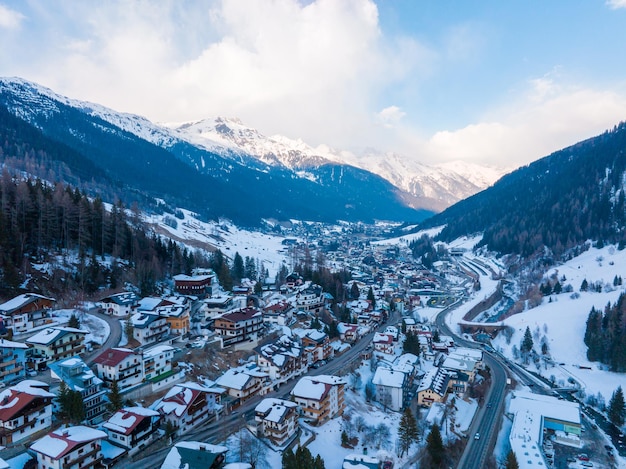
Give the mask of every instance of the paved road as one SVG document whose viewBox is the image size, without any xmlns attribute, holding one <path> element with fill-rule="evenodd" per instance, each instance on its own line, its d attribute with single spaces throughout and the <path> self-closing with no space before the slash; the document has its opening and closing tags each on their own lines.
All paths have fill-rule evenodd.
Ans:
<svg viewBox="0 0 626 469">
<path fill-rule="evenodd" d="M 94 358 L 101 354 L 106 349 L 114 347 L 118 347 L 122 336 L 122 328 L 118 317 L 114 317 L 106 314 L 91 312 L 90 314 L 104 320 L 109 325 L 110 333 L 105 343 L 101 345 L 101 347 L 90 352 L 85 353 L 83 356 L 83 361 L 88 364 L 92 362 Z"/>
</svg>

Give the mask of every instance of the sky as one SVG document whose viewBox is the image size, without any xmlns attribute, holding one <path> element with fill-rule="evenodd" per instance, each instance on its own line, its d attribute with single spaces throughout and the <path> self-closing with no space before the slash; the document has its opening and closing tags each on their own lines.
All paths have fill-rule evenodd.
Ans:
<svg viewBox="0 0 626 469">
<path fill-rule="evenodd" d="M 426 164 L 457 160 L 510 168 L 523 165 L 564 147 L 600 133 L 626 119 L 626 0 L 565 0 L 509 2 L 498 0 L 439 1 L 435 0 L 163 0 L 159 1 L 127 0 L 0 0 L 0 76 L 29 79 L 68 97 L 95 102 L 120 111 L 142 115 L 156 122 L 184 122 L 219 116 L 236 117 L 267 135 L 280 134 L 315 146 L 324 144 L 340 150 L 396 152 Z"/>
</svg>

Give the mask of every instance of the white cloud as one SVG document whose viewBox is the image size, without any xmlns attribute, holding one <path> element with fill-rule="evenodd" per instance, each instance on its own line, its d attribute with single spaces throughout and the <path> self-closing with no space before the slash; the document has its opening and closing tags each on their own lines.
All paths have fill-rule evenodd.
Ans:
<svg viewBox="0 0 626 469">
<path fill-rule="evenodd" d="M 383 109 L 377 114 L 378 120 L 384 126 L 388 128 L 392 128 L 396 124 L 401 121 L 406 114 L 404 111 L 397 106 L 393 105 L 387 107 Z"/>
<path fill-rule="evenodd" d="M 606 4 L 612 9 L 615 9 L 626 8 L 626 0 L 607 0 Z"/>
<path fill-rule="evenodd" d="M 24 15 L 17 11 L 11 9 L 1 4 L 0 5 L 0 28 L 3 28 L 11 30 L 18 29 L 24 19 Z"/>
<path fill-rule="evenodd" d="M 531 80 L 530 85 L 522 97 L 493 112 L 482 121 L 457 130 L 436 132 L 428 141 L 416 143 L 417 147 L 429 157 L 443 160 L 458 159 L 482 162 L 508 168 L 523 165 L 587 138 L 597 135 L 625 119 L 626 96 L 616 91 L 601 91 L 589 88 L 570 87 L 558 84 L 546 78 Z"/>
</svg>

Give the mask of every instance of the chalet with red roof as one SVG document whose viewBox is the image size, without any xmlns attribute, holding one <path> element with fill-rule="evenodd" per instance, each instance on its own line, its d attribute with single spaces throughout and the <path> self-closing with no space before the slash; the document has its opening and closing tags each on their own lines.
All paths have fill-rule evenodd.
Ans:
<svg viewBox="0 0 626 469">
<path fill-rule="evenodd" d="M 101 449 L 101 441 L 108 436 L 105 432 L 85 426 L 74 426 L 55 430 L 32 444 L 30 450 L 36 454 L 38 468 L 55 469 L 67 469 L 80 467 L 82 469 L 101 467 L 102 454 Z"/>
<path fill-rule="evenodd" d="M 108 436 L 109 440 L 128 449 L 132 454 L 134 450 L 142 449 L 150 443 L 157 437 L 159 425 L 161 417 L 158 411 L 141 407 L 127 407 L 119 410 L 105 422 L 102 424 Z"/>
<path fill-rule="evenodd" d="M 0 392 L 0 445 L 4 446 L 18 442 L 42 430 L 49 428 L 52 423 L 52 400 L 56 395 L 48 391 L 48 384 L 33 380 L 25 380 Z"/>
<path fill-rule="evenodd" d="M 250 307 L 249 307 L 225 314 L 221 317 L 216 319 L 214 323 L 214 330 L 223 339 L 223 345 L 226 346 L 245 341 L 250 339 L 253 340 L 257 338 L 258 333 L 261 329 L 263 324 L 263 314 L 258 308 Z"/>
<path fill-rule="evenodd" d="M 181 435 L 202 424 L 207 422 L 212 419 L 217 411 L 222 406 L 219 404 L 221 394 L 225 390 L 217 388 L 209 388 L 193 382 L 187 382 L 176 385 L 161 399 L 154 403 L 151 407 L 154 410 L 159 412 L 164 420 L 172 425 L 176 430 L 176 435 Z"/>
<path fill-rule="evenodd" d="M 95 358 L 93 362 L 96 366 L 96 373 L 99 378 L 103 380 L 106 386 L 109 387 L 113 381 L 117 381 L 120 392 L 142 382 L 144 377 L 142 356 L 132 350 L 124 348 L 112 348 L 105 351 Z"/>
</svg>

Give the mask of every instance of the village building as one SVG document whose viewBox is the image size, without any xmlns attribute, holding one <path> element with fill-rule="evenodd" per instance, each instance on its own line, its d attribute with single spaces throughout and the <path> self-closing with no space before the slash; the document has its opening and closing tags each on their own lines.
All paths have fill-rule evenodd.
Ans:
<svg viewBox="0 0 626 469">
<path fill-rule="evenodd" d="M 160 420 L 160 415 L 157 411 L 141 407 L 126 407 L 117 411 L 106 421 L 102 425 L 110 441 L 129 450 L 137 450 L 142 449 L 159 436 L 158 432 Z"/>
<path fill-rule="evenodd" d="M 171 372 L 173 368 L 173 359 L 175 350 L 172 346 L 161 344 L 146 349 L 141 352 L 143 365 L 143 377 L 147 380 L 155 381 Z"/>
<path fill-rule="evenodd" d="M 234 368 L 230 368 L 225 372 L 216 380 L 216 384 L 221 387 L 226 389 L 227 393 L 233 400 L 232 405 L 235 406 L 258 394 L 268 387 L 270 382 L 268 372 L 261 370 L 254 362 Z"/>
<path fill-rule="evenodd" d="M 257 308 L 251 307 L 247 307 L 243 309 L 225 314 L 214 321 L 214 329 L 223 342 L 223 347 L 248 340 L 252 340 L 256 339 L 263 325 L 263 313 Z"/>
<path fill-rule="evenodd" d="M 223 467 L 228 448 L 223 446 L 194 441 L 182 441 L 175 444 L 168 453 L 164 461 L 159 469 L 179 469 L 183 468 L 187 469 L 218 469 Z"/>
<path fill-rule="evenodd" d="M 150 408 L 159 412 L 164 420 L 174 427 L 176 435 L 182 435 L 194 428 L 209 421 L 213 418 L 220 407 L 219 402 L 221 391 L 214 388 L 209 388 L 194 382 L 188 382 L 175 385 L 170 390 L 163 398 L 155 402 Z"/>
<path fill-rule="evenodd" d="M 24 341 L 32 348 L 31 353 L 31 357 L 33 362 L 38 369 L 43 365 L 51 361 L 52 362 L 82 354 L 85 349 L 84 340 L 89 331 L 68 327 L 47 327 Z"/>
<path fill-rule="evenodd" d="M 48 390 L 49 386 L 45 383 L 33 380 L 24 380 L 0 392 L 0 445 L 5 446 L 16 443 L 50 427 L 52 423 L 52 400 L 57 396 Z"/>
<path fill-rule="evenodd" d="M 105 382 L 105 386 L 110 387 L 113 381 L 117 381 L 118 388 L 122 392 L 133 386 L 140 384 L 143 380 L 144 376 L 143 369 L 143 360 L 141 354 L 129 349 L 123 348 L 112 348 L 106 350 L 95 358 L 93 362 L 96 366 L 96 375 Z"/>
<path fill-rule="evenodd" d="M 292 322 L 295 308 L 287 301 L 282 300 L 270 303 L 263 308 L 263 318 L 264 322 L 283 326 L 288 325 Z"/>
<path fill-rule="evenodd" d="M 85 411 L 85 418 L 90 424 L 99 423 L 103 414 L 106 409 L 105 391 L 103 387 L 103 381 L 95 375 L 93 371 L 78 357 L 70 357 L 48 365 L 51 371 L 51 378 L 58 380 L 63 381 L 69 390 L 80 392 L 83 399 Z"/>
<path fill-rule="evenodd" d="M 212 295 L 212 285 L 215 279 L 215 274 L 211 272 L 209 273 L 189 276 L 184 274 L 174 275 L 174 287 L 176 292 L 182 295 L 188 295 L 200 298 L 205 298 Z"/>
<path fill-rule="evenodd" d="M 137 312 L 131 316 L 129 320 L 133 327 L 133 338 L 138 341 L 141 345 L 151 345 L 162 341 L 168 337 L 170 332 L 168 323 L 166 318 L 157 314 L 153 314 L 145 312 Z"/>
<path fill-rule="evenodd" d="M 389 355 L 393 355 L 395 350 L 395 345 L 393 340 L 393 336 L 389 334 L 384 334 L 376 332 L 372 341 L 375 351 Z"/>
<path fill-rule="evenodd" d="M 255 349 L 257 356 L 257 363 L 260 369 L 268 373 L 269 377 L 275 386 L 288 381 L 292 378 L 303 374 L 307 371 L 309 364 L 309 359 L 302 346 L 296 339 L 287 335 L 283 335 L 272 343 L 266 344 Z"/>
<path fill-rule="evenodd" d="M 409 380 L 406 373 L 381 366 L 378 366 L 375 372 L 372 381 L 376 389 L 376 400 L 385 407 L 397 412 L 402 410 L 409 403 Z"/>
<path fill-rule="evenodd" d="M 441 368 L 433 368 L 423 377 L 419 384 L 417 392 L 418 404 L 425 407 L 430 407 L 435 402 L 442 402 L 446 396 L 450 380 L 450 376 L 448 372 Z"/>
<path fill-rule="evenodd" d="M 36 454 L 38 468 L 55 469 L 70 469 L 77 468 L 86 469 L 100 467 L 102 458 L 101 443 L 107 436 L 105 432 L 85 426 L 73 426 L 58 429 L 41 438 L 30 446 L 30 450 Z"/>
<path fill-rule="evenodd" d="M 123 317 L 127 316 L 133 313 L 138 305 L 140 300 L 139 296 L 133 292 L 123 292 L 114 294 L 101 299 L 98 303 L 103 310 L 104 313 L 114 316 Z"/>
<path fill-rule="evenodd" d="M 295 296 L 296 308 L 300 311 L 304 311 L 308 313 L 316 315 L 321 314 L 325 304 L 325 299 L 323 295 L 323 291 L 321 287 L 317 285 L 310 285 L 300 290 Z"/>
<path fill-rule="evenodd" d="M 331 345 L 329 336 L 325 332 L 314 329 L 294 329 L 294 333 L 300 337 L 301 343 L 309 357 L 309 365 L 324 360 L 332 359 L 334 356 L 334 350 Z"/>
<path fill-rule="evenodd" d="M 307 376 L 300 379 L 291 392 L 293 399 L 302 409 L 302 416 L 308 419 L 315 424 L 320 425 L 332 418 L 342 415 L 345 407 L 344 388 L 346 383 L 344 379 L 336 376 L 328 375 L 320 375 L 315 377 Z"/>
<path fill-rule="evenodd" d="M 0 335 L 10 329 L 15 335 L 31 331 L 52 322 L 50 318 L 50 311 L 55 300 L 50 298 L 33 293 L 26 293 L 17 296 L 10 300 L 0 305 Z"/>
<path fill-rule="evenodd" d="M 282 399 L 266 398 L 259 403 L 255 409 L 255 420 L 257 424 L 257 435 L 266 438 L 276 446 L 281 447 L 291 440 L 295 435 L 298 429 L 297 422 L 298 413 L 296 403 Z"/>
<path fill-rule="evenodd" d="M 29 354 L 29 347 L 24 343 L 12 341 L 2 338 L 0 338 L 0 383 L 12 382 L 17 380 L 26 376 L 26 371 L 27 357 Z"/>
</svg>

